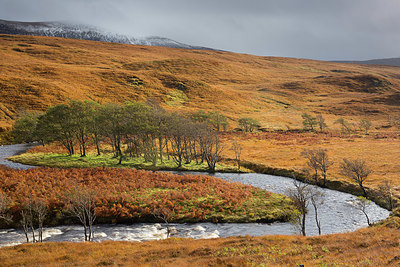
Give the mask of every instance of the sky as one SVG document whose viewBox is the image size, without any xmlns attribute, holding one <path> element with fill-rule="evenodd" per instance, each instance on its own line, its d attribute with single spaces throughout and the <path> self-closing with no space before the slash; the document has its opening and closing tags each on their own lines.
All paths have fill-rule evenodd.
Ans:
<svg viewBox="0 0 400 267">
<path fill-rule="evenodd" d="M 196 0 L 51 0 L 0 0 L 0 19 L 22 21 L 64 21 L 94 25 L 114 32 L 131 35 L 136 37 L 155 36 L 166 37 L 184 43 L 230 51 L 265 56 L 276 56 L 330 60 L 362 60 L 380 58 L 400 57 L 400 0 Z"/>
</svg>

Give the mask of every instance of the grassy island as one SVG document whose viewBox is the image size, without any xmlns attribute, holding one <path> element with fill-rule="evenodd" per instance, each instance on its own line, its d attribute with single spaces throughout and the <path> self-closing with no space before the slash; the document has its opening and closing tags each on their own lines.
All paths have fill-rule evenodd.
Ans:
<svg viewBox="0 0 400 267">
<path fill-rule="evenodd" d="M 180 175 L 162 172 L 155 172 L 122 168 L 92 168 L 78 169 L 40 168 L 28 170 L 15 170 L 0 166 L 0 190 L 5 193 L 12 203 L 10 209 L 14 223 L 19 221 L 19 212 L 27 199 L 34 198 L 43 199 L 46 203 L 49 214 L 46 224 L 51 225 L 70 223 L 72 218 L 66 209 L 68 194 L 74 187 L 79 186 L 93 192 L 96 202 L 96 212 L 99 223 L 122 222 L 126 223 L 141 222 L 153 222 L 157 221 L 154 215 L 155 209 L 164 208 L 170 210 L 170 222 L 198 222 L 202 221 L 219 222 L 261 222 L 288 221 L 298 213 L 289 199 L 283 195 L 271 193 L 251 186 L 225 181 L 221 179 L 208 176 Z"/>
</svg>

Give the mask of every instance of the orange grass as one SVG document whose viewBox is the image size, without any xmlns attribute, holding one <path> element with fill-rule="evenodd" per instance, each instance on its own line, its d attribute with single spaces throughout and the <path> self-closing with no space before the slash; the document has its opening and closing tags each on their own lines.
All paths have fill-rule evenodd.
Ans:
<svg viewBox="0 0 400 267">
<path fill-rule="evenodd" d="M 327 149 L 329 157 L 334 163 L 328 171 L 328 179 L 355 183 L 347 178 L 339 174 L 340 164 L 343 158 L 364 158 L 373 171 L 365 182 L 365 186 L 376 189 L 385 180 L 392 181 L 399 196 L 400 194 L 400 132 L 396 133 L 372 133 L 368 136 L 352 135 L 353 136 L 327 133 L 255 133 L 257 134 L 233 133 L 229 134 L 224 138 L 225 142 L 225 147 L 229 148 L 231 143 L 231 139 L 236 139 L 243 147 L 242 156 L 242 160 L 250 162 L 264 165 L 269 167 L 289 169 L 301 172 L 305 167 L 306 160 L 300 154 L 305 149 L 309 149 L 320 148 Z M 235 158 L 232 150 L 224 149 L 224 157 L 229 158 Z"/>
<path fill-rule="evenodd" d="M 98 243 L 50 243 L 22 245 L 0 249 L 1 264 L 5 266 L 105 266 L 242 266 L 298 266 L 303 263 L 307 266 L 398 266 L 400 262 L 400 249 L 399 245 L 400 233 L 397 229 L 382 227 L 375 227 L 361 230 L 351 233 L 314 237 L 286 236 L 242 237 L 235 237 L 206 240 L 177 239 L 173 238 L 161 241 L 141 242 L 113 242 L 109 241 Z"/>
</svg>

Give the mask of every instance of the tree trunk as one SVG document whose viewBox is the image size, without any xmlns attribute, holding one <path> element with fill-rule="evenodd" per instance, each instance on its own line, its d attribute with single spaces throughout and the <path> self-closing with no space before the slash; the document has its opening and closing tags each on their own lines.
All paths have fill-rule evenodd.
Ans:
<svg viewBox="0 0 400 267">
<path fill-rule="evenodd" d="M 302 235 L 305 236 L 306 236 L 306 229 L 305 225 L 306 221 L 306 211 L 303 211 L 302 218 L 302 230 L 301 228 L 302 232 Z"/>
<path fill-rule="evenodd" d="M 316 223 L 318 230 L 320 236 L 321 234 L 321 225 L 319 220 L 318 219 L 318 210 L 317 206 L 313 204 L 315 212 L 315 217 Z"/>
<path fill-rule="evenodd" d="M 365 198 L 367 198 L 367 193 L 365 189 L 365 188 L 362 183 L 359 183 L 360 186 L 363 192 Z"/>
<path fill-rule="evenodd" d="M 97 133 L 95 133 L 94 136 L 95 143 L 97 152 L 97 156 L 100 156 L 101 152 L 100 154 L 100 149 L 98 137 Z"/>
</svg>

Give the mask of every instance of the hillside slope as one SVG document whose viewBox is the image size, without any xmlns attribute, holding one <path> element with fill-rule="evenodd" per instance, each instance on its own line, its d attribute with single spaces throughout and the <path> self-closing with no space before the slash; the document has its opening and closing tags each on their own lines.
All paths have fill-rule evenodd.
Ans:
<svg viewBox="0 0 400 267">
<path fill-rule="evenodd" d="M 19 113 L 25 110 L 42 110 L 51 105 L 64 102 L 70 99 L 89 99 L 101 102 L 123 102 L 131 100 L 158 101 L 169 110 L 188 111 L 200 109 L 211 109 L 218 110 L 227 115 L 232 122 L 243 116 L 255 117 L 261 121 L 262 126 L 271 128 L 300 127 L 301 123 L 300 115 L 304 112 L 321 113 L 327 115 L 328 121 L 340 116 L 367 116 L 376 120 L 392 115 L 400 114 L 400 67 L 343 64 L 300 59 L 255 56 L 228 52 L 191 50 L 120 44 L 46 37 L 11 35 L 0 35 L 0 127 L 4 129 L 9 128 Z"/>
</svg>

